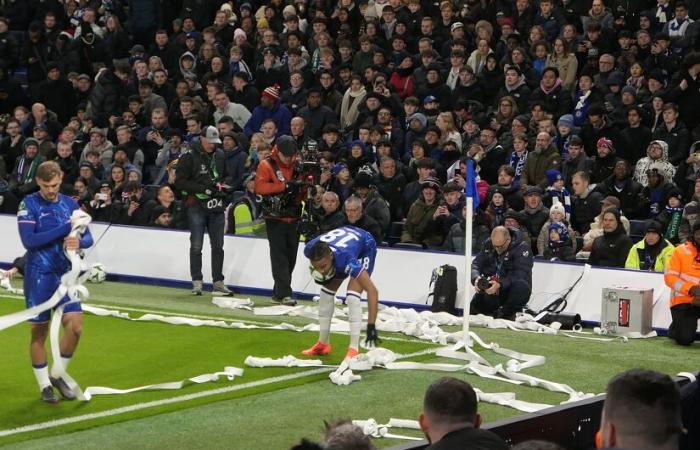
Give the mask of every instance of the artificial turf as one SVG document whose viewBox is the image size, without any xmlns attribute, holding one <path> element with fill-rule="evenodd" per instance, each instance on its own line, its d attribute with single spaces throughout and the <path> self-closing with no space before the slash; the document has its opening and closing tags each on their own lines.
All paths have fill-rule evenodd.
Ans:
<svg viewBox="0 0 700 450">
<path fill-rule="evenodd" d="M 391 417 L 416 419 L 425 387 L 444 373 L 417 371 L 389 371 L 378 369 L 363 374 L 363 381 L 344 387 L 332 386 L 325 373 L 194 400 L 2 438 L 0 445 L 14 442 L 13 448 L 38 448 L 60 445 L 82 448 L 123 448 L 129 446 L 144 448 L 199 448 L 219 446 L 252 449 L 286 449 L 302 436 L 318 438 L 324 421 L 339 417 L 387 419 Z M 276 357 L 296 353 L 315 339 L 314 333 L 261 330 L 231 330 L 130 322 L 87 315 L 84 336 L 70 371 L 83 386 L 98 385 L 123 388 L 179 379 L 220 370 L 227 364 L 245 368 L 245 375 L 232 382 L 225 380 L 175 391 L 146 392 L 115 396 L 98 396 L 91 403 L 65 402 L 53 406 L 40 403 L 27 356 L 28 329 L 24 324 L 0 333 L 4 356 L 3 376 L 0 380 L 0 430 L 149 401 L 284 375 L 310 369 L 246 368 L 242 360 L 248 355 Z M 632 367 L 653 368 L 670 374 L 698 368 L 691 355 L 693 350 L 674 346 L 665 338 L 631 341 L 599 342 L 502 330 L 474 329 L 484 340 L 497 342 L 504 348 L 548 356 L 546 365 L 525 370 L 527 374 L 568 384 L 582 392 L 602 393 L 610 376 Z M 308 323 L 309 319 L 261 317 L 239 310 L 224 310 L 210 304 L 207 297 L 193 299 L 186 290 L 120 283 L 91 284 L 92 302 L 109 306 L 221 317 L 237 321 Z M 515 391 L 520 400 L 555 404 L 566 399 L 565 395 L 461 374 L 457 375 L 486 392 Z M 487 422 L 522 413 L 502 406 L 483 404 L 479 407 Z M 417 341 L 413 343 L 385 339 L 384 346 L 403 354 L 435 346 Z M 335 350 L 326 360 L 335 364 L 343 357 L 347 336 L 334 336 Z M 22 308 L 21 299 L 0 299 L 0 315 Z M 499 363 L 505 359 L 484 351 L 488 360 Z M 389 439 L 376 442 L 381 447 L 398 443 Z M 421 357 L 413 360 L 444 361 L 433 357 Z M 267 300 L 255 297 L 259 305 Z"/>
</svg>

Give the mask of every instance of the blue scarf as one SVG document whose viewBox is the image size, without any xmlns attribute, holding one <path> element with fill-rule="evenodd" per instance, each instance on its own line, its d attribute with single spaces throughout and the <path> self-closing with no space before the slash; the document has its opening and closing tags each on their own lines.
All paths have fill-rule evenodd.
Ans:
<svg viewBox="0 0 700 450">
<path fill-rule="evenodd" d="M 513 185 L 519 185 L 519 181 L 521 177 L 528 155 L 527 149 L 522 156 L 518 156 L 514 150 L 509 156 L 508 164 L 515 170 L 515 175 Z"/>
</svg>

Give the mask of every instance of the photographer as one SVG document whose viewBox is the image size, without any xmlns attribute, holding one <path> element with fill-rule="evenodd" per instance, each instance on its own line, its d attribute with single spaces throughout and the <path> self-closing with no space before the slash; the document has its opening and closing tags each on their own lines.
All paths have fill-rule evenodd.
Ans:
<svg viewBox="0 0 700 450">
<path fill-rule="evenodd" d="M 141 184 L 137 181 L 128 181 L 124 186 L 121 196 L 121 200 L 114 205 L 116 217 L 116 223 L 124 225 L 146 226 L 150 219 L 153 207 L 146 199 Z"/>
<path fill-rule="evenodd" d="M 208 233 L 211 245 L 211 264 L 214 295 L 234 295 L 224 284 L 223 268 L 224 254 L 223 246 L 224 238 L 224 199 L 229 195 L 227 186 L 222 183 L 224 170 L 224 152 L 216 147 L 221 144 L 218 130 L 211 125 L 202 129 L 199 139 L 192 142 L 191 151 L 180 158 L 176 171 L 175 188 L 179 191 L 185 191 L 187 195 L 185 201 L 190 232 L 190 271 L 193 282 L 193 295 L 202 295 L 202 249 L 205 227 Z"/>
<path fill-rule="evenodd" d="M 470 314 L 483 314 L 510 320 L 515 319 L 515 313 L 521 311 L 531 297 L 533 256 L 529 245 L 518 238 L 516 233 L 503 226 L 497 226 L 492 230 L 491 235 L 484 248 L 475 258 L 472 265 L 471 280 L 476 292 L 471 302 L 470 309 Z"/>
<path fill-rule="evenodd" d="M 292 299 L 291 276 L 295 266 L 299 241 L 298 222 L 301 216 L 301 201 L 304 195 L 301 182 L 304 178 L 296 163 L 298 150 L 296 141 L 292 137 L 284 135 L 277 139 L 270 156 L 260 162 L 256 171 L 255 192 L 263 197 L 262 203 L 270 251 L 270 258 L 274 283 L 272 299 L 284 305 L 295 305 L 296 301 Z"/>
</svg>

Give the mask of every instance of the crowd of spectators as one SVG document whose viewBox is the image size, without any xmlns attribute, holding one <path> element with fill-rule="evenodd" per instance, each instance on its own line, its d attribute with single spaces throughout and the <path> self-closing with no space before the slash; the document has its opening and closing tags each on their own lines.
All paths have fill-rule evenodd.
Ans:
<svg viewBox="0 0 700 450">
<path fill-rule="evenodd" d="M 639 235 L 655 234 L 636 251 L 649 270 L 664 247 L 686 241 L 700 206 L 700 24 L 700 2 L 676 0 L 444 0 L 286 0 L 227 2 L 219 0 L 64 0 L 0 1 L 0 212 L 13 213 L 24 196 L 37 189 L 33 175 L 40 161 L 55 159 L 64 170 L 64 189 L 97 219 L 129 225 L 185 228 L 185 221 L 174 180 L 176 163 L 208 124 L 218 127 L 226 157 L 224 180 L 235 192 L 230 202 L 247 201 L 254 216 L 260 215 L 252 182 L 257 164 L 269 154 L 279 135 L 293 136 L 303 155 L 317 154 L 320 169 L 315 197 L 308 205 L 323 231 L 348 223 L 367 229 L 381 242 L 391 239 L 421 247 L 464 252 L 465 176 L 468 160 L 477 163 L 480 205 L 474 216 L 474 251 L 499 224 L 516 230 L 537 255 L 550 259 L 587 259 L 598 265 L 625 266 L 632 246 L 630 222 L 649 221 Z"/>
</svg>

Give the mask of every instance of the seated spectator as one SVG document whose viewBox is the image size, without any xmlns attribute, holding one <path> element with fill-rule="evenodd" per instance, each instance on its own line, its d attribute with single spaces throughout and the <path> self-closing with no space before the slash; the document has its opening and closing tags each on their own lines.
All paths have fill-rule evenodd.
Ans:
<svg viewBox="0 0 700 450">
<path fill-rule="evenodd" d="M 443 244 L 443 249 L 455 253 L 464 254 L 465 250 L 465 239 L 466 235 L 465 231 L 467 210 L 466 205 L 462 205 L 461 214 L 458 222 L 453 224 L 449 230 Z M 484 245 L 490 236 L 490 230 L 486 223 L 484 213 L 478 209 L 473 213 L 472 238 L 472 255 L 481 251 Z"/>
<path fill-rule="evenodd" d="M 564 158 L 561 170 L 567 189 L 572 190 L 572 181 L 573 175 L 577 172 L 585 172 L 590 176 L 592 169 L 593 160 L 585 154 L 583 147 L 583 142 L 579 136 L 572 136 L 569 141 L 569 145 L 567 150 L 568 154 Z"/>
<path fill-rule="evenodd" d="M 583 171 L 579 171 L 574 174 L 572 178 L 572 186 L 574 196 L 572 200 L 572 217 L 571 221 L 572 227 L 576 232 L 582 235 L 588 232 L 594 219 L 600 212 L 600 205 L 603 198 L 601 194 L 595 191 L 595 186 L 590 185 L 589 173 Z"/>
<path fill-rule="evenodd" d="M 130 225 L 143 226 L 147 225 L 151 217 L 154 204 L 147 202 L 143 189 L 140 183 L 134 181 L 130 181 L 124 184 L 120 200 L 115 207 L 118 211 L 117 214 L 116 223 L 124 225 Z"/>
<path fill-rule="evenodd" d="M 117 219 L 118 212 L 115 207 L 115 203 L 113 202 L 112 187 L 110 183 L 106 181 L 100 183 L 99 188 L 94 194 L 92 198 L 86 205 L 86 211 L 92 216 L 93 221 L 110 223 Z"/>
<path fill-rule="evenodd" d="M 673 179 L 674 183 L 680 188 L 685 198 L 691 198 L 694 194 L 694 187 L 695 181 L 700 174 L 700 140 L 697 141 L 691 146 L 688 158 L 680 163 Z"/>
<path fill-rule="evenodd" d="M 148 200 L 146 206 L 145 210 L 155 210 L 156 207 L 164 207 L 167 211 L 169 215 L 169 220 L 168 227 L 171 228 L 183 229 L 187 228 L 187 219 L 185 211 L 181 201 L 176 199 L 173 189 L 168 185 L 164 185 L 159 187 L 153 200 Z M 154 219 L 155 215 L 150 218 Z"/>
<path fill-rule="evenodd" d="M 323 211 L 319 218 L 319 233 L 321 234 L 339 227 L 343 225 L 345 221 L 345 218 L 340 208 L 340 203 L 338 195 L 334 192 L 328 191 L 323 194 L 321 205 Z"/>
<path fill-rule="evenodd" d="M 575 253 L 570 236 L 569 229 L 565 224 L 560 222 L 561 223 L 551 223 L 547 228 L 547 245 L 543 253 L 543 257 L 547 260 L 552 261 L 575 261 Z"/>
<path fill-rule="evenodd" d="M 364 214 L 370 217 L 376 221 L 382 230 L 382 235 L 388 231 L 390 220 L 390 212 L 388 202 L 378 193 L 374 184 L 374 180 L 372 176 L 366 172 L 359 172 L 355 178 L 353 185 L 354 194 L 362 201 Z"/>
<path fill-rule="evenodd" d="M 524 198 L 525 206 L 522 212 L 524 213 L 525 227 L 530 235 L 534 240 L 537 235 L 538 237 L 542 227 L 549 217 L 549 209 L 542 204 L 542 192 L 540 188 L 535 186 L 531 186 L 524 190 Z M 536 242 L 532 242 L 532 250 L 536 252 Z"/>
<path fill-rule="evenodd" d="M 459 448 L 465 450 L 480 449 L 499 450 L 508 448 L 505 442 L 497 435 L 489 431 L 480 429 L 482 419 L 477 410 L 477 397 L 475 391 L 467 382 L 451 377 L 443 377 L 432 383 L 426 391 L 423 403 L 423 410 L 419 418 L 420 425 L 430 444 L 425 450 L 435 450 Z"/>
<path fill-rule="evenodd" d="M 489 230 L 504 224 L 504 215 L 508 208 L 508 205 L 505 200 L 505 196 L 498 188 L 493 191 L 488 199 L 488 202 L 485 209 L 485 214 Z"/>
<path fill-rule="evenodd" d="M 45 159 L 39 153 L 39 149 L 38 142 L 33 138 L 27 138 L 23 144 L 23 154 L 17 158 L 14 165 L 14 169 L 9 178 L 9 190 L 16 197 L 20 199 L 38 189 L 35 179 L 35 174 L 38 167 Z"/>
<path fill-rule="evenodd" d="M 406 187 L 406 177 L 397 168 L 397 161 L 389 157 L 383 157 L 379 163 L 379 173 L 376 183 L 377 193 L 388 202 L 391 222 L 398 221 L 404 218 L 403 201 L 404 190 Z"/>
<path fill-rule="evenodd" d="M 613 170 L 613 175 L 597 185 L 596 190 L 605 196 L 612 196 L 617 197 L 620 201 L 621 209 L 624 215 L 631 219 L 638 219 L 643 217 L 643 212 L 645 208 L 645 201 L 642 194 L 643 186 L 631 178 L 630 166 L 627 161 L 623 160 L 617 161 Z"/>
<path fill-rule="evenodd" d="M 596 267 L 624 267 L 632 244 L 620 219 L 621 215 L 620 210 L 615 207 L 604 210 L 602 221 L 603 235 L 596 238 L 593 243 L 590 255 L 588 259 L 589 264 Z"/>
<path fill-rule="evenodd" d="M 645 212 L 646 218 L 656 218 L 663 210 L 671 193 L 678 189 L 672 184 L 664 166 L 657 162 L 649 166 L 647 173 L 648 182 L 642 193 L 645 203 L 647 207 Z"/>
<path fill-rule="evenodd" d="M 421 192 L 419 197 L 409 209 L 401 238 L 401 243 L 410 243 L 417 244 L 427 247 L 435 247 L 441 245 L 445 236 L 435 227 L 433 218 L 439 205 L 439 197 L 441 194 L 441 186 L 438 180 L 433 177 L 428 177 L 421 182 Z"/>
<path fill-rule="evenodd" d="M 504 196 L 507 206 L 517 211 L 522 210 L 524 206 L 522 193 L 516 182 L 516 170 L 510 165 L 502 165 L 498 171 L 498 180 L 497 184 L 490 186 L 487 195 L 487 199 L 497 188 Z"/>
<path fill-rule="evenodd" d="M 571 228 L 567 219 L 564 206 L 560 203 L 556 203 L 549 208 L 549 219 L 542 226 L 537 238 L 537 256 L 543 256 L 548 246 L 548 241 L 550 233 L 550 227 L 552 224 L 559 223 L 563 225 L 566 229 L 569 237 L 573 237 L 575 235 L 573 229 Z M 575 249 L 576 241 L 572 239 L 568 241 L 573 251 Z"/>
<path fill-rule="evenodd" d="M 658 272 L 665 272 L 667 264 L 670 259 L 674 248 L 673 244 L 663 237 L 663 226 L 657 221 L 651 220 L 646 222 L 644 238 L 632 247 L 627 257 L 625 267 L 629 269 Z"/>
<path fill-rule="evenodd" d="M 635 369 L 618 374 L 608 384 L 601 417 L 600 435 L 602 448 L 615 448 L 627 450 L 678 450 L 679 437 L 683 432 L 679 390 L 676 383 L 667 375 L 647 370 Z"/>
<path fill-rule="evenodd" d="M 359 197 L 352 195 L 345 200 L 343 209 L 346 217 L 345 225 L 351 225 L 369 232 L 374 238 L 376 242 L 381 243 L 383 239 L 383 233 L 379 224 L 370 216 L 363 211 L 363 205 L 362 201 Z"/>
<path fill-rule="evenodd" d="M 682 195 L 679 189 L 675 187 L 667 193 L 666 206 L 656 218 L 657 221 L 662 225 L 662 229 L 665 230 L 663 237 L 668 240 L 674 245 L 680 244 L 680 239 L 679 235 L 680 231 L 680 227 L 682 220 L 683 206 Z"/>
<path fill-rule="evenodd" d="M 659 168 L 660 166 L 671 179 L 675 176 L 676 168 L 668 161 L 668 153 L 669 147 L 667 143 L 661 140 L 654 140 L 649 145 L 647 149 L 647 156 L 639 160 L 635 166 L 634 179 L 636 181 L 645 187 L 648 185 L 648 179 L 647 174 L 652 164 L 656 163 Z"/>
<path fill-rule="evenodd" d="M 532 239 L 526 226 L 527 222 L 525 213 L 521 211 L 517 211 L 509 208 L 506 212 L 504 218 L 504 226 L 510 230 L 515 231 L 517 238 L 532 246 Z"/>
<path fill-rule="evenodd" d="M 566 220 L 569 222 L 571 214 L 571 196 L 568 190 L 566 189 L 563 177 L 559 171 L 555 169 L 551 169 L 546 172 L 547 181 L 548 185 L 544 192 L 543 199 L 543 203 L 546 207 L 550 207 L 554 204 L 560 204 L 564 207 L 566 214 Z"/>
<path fill-rule="evenodd" d="M 538 186 L 543 190 L 547 185 L 546 171 L 552 169 L 559 169 L 561 162 L 561 158 L 558 150 L 556 146 L 552 144 L 550 135 L 546 132 L 541 132 L 537 134 L 535 149 L 528 153 L 527 159 L 524 166 L 520 182 L 521 186 Z"/>
<path fill-rule="evenodd" d="M 331 171 L 333 178 L 329 183 L 328 190 L 335 192 L 338 196 L 340 201 L 343 202 L 351 195 L 352 179 L 347 164 L 341 162 L 336 164 L 335 164 Z"/>
<path fill-rule="evenodd" d="M 616 154 L 616 149 L 611 140 L 603 137 L 596 142 L 596 151 L 597 153 L 593 160 L 593 165 L 591 171 L 591 183 L 596 184 L 601 183 L 612 175 L 614 170 L 615 165 L 620 159 Z"/>
</svg>

